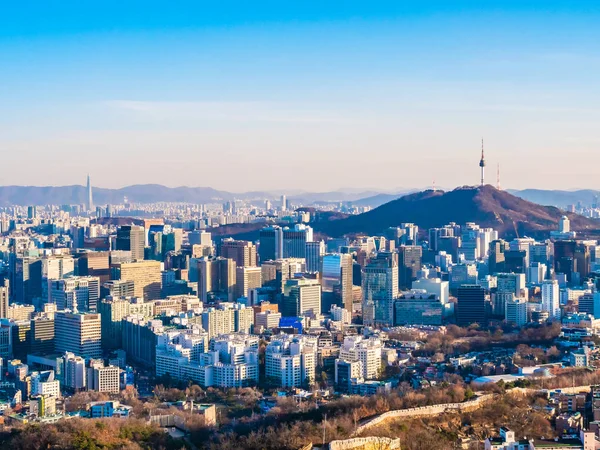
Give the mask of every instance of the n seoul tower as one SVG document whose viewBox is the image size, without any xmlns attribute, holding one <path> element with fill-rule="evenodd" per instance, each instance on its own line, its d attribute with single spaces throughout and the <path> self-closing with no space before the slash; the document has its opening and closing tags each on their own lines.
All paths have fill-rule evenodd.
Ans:
<svg viewBox="0 0 600 450">
<path fill-rule="evenodd" d="M 484 155 L 483 138 L 482 138 L 481 157 L 479 164 L 479 166 L 481 170 L 481 186 L 484 186 L 484 178 L 485 162 Z"/>
</svg>

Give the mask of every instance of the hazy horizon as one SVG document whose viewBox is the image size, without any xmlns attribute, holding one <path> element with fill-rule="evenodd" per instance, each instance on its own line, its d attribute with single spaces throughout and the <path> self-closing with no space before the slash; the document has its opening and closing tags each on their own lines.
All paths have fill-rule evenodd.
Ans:
<svg viewBox="0 0 600 450">
<path fill-rule="evenodd" d="M 0 185 L 80 185 L 89 171 L 95 184 L 112 188 L 155 180 L 161 185 L 200 185 L 231 192 L 301 190 L 320 193 L 358 184 L 377 185 L 366 190 L 393 191 L 399 186 L 458 186 L 479 184 L 480 137 L 485 139 L 487 182 L 496 185 L 496 164 L 500 164 L 502 187 L 556 189 L 593 188 L 600 157 L 598 146 L 600 48 L 595 43 L 600 40 L 600 4 L 593 2 L 502 2 L 492 6 L 467 2 L 434 1 L 419 5 L 391 1 L 369 6 L 363 2 L 321 2 L 208 5 L 186 1 L 167 6 L 149 2 L 106 2 L 96 9 L 70 0 L 27 7 L 8 3 L 0 20 L 0 51 L 4 57 L 0 78 L 0 146 L 4 171 L 0 172 Z"/>
</svg>

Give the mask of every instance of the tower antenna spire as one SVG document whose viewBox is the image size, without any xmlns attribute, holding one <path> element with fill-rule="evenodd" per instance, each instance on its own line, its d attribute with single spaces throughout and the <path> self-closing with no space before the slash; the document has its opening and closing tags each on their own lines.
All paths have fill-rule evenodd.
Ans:
<svg viewBox="0 0 600 450">
<path fill-rule="evenodd" d="M 497 167 L 497 189 L 500 190 L 501 190 L 500 177 L 500 165 L 498 162 Z"/>
<path fill-rule="evenodd" d="M 484 184 L 484 170 L 485 166 L 484 151 L 484 146 L 483 139 L 482 137 L 481 144 L 481 158 L 479 164 L 479 165 L 481 172 L 481 185 L 483 188 Z"/>
</svg>

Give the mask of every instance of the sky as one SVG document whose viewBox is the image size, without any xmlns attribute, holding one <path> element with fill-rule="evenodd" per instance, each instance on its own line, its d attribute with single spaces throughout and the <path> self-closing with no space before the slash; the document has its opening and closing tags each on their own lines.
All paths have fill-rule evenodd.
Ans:
<svg viewBox="0 0 600 450">
<path fill-rule="evenodd" d="M 134 184 L 157 183 L 169 186 L 206 186 L 234 192 L 257 190 L 290 190 L 325 191 L 345 188 L 389 191 L 436 186 L 449 187 L 478 184 L 481 138 L 485 147 L 488 183 L 495 184 L 498 163 L 503 187 L 559 189 L 598 188 L 600 101 L 600 2 L 585 1 L 342 1 L 180 1 L 174 2 L 37 0 L 0 4 L 0 185 L 83 185 L 88 172 L 95 186 L 113 188 Z"/>
</svg>

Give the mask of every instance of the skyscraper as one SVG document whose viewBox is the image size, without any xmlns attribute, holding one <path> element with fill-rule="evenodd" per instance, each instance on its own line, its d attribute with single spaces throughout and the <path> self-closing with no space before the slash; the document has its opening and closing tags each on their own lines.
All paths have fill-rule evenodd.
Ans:
<svg viewBox="0 0 600 450">
<path fill-rule="evenodd" d="M 412 282 L 417 279 L 417 272 L 421 270 L 422 251 L 422 247 L 413 245 L 401 246 L 398 249 L 399 282 L 399 287 L 401 290 L 410 289 Z"/>
<path fill-rule="evenodd" d="M 298 316 L 303 316 L 307 315 L 313 318 L 321 313 L 321 287 L 317 280 L 302 279 L 291 279 L 287 280 L 284 287 L 282 305 L 281 309 L 283 316 L 289 317 Z"/>
<path fill-rule="evenodd" d="M 59 311 L 55 315 L 55 350 L 59 353 L 71 352 L 78 356 L 86 358 L 99 358 L 102 356 L 101 343 L 101 321 L 100 314 L 79 314 Z"/>
<path fill-rule="evenodd" d="M 219 257 L 217 258 L 209 258 L 203 257 L 198 260 L 198 296 L 202 302 L 207 302 L 213 297 L 217 297 L 231 302 L 235 300 L 236 286 L 236 263 L 231 259 Z"/>
<path fill-rule="evenodd" d="M 323 301 L 323 312 L 329 312 L 332 305 L 337 305 L 342 307 L 351 312 L 352 312 L 352 294 L 353 262 L 352 255 L 348 254 L 338 254 L 325 255 L 323 258 L 322 277 Z"/>
<path fill-rule="evenodd" d="M 384 252 L 381 252 L 363 268 L 362 277 L 363 303 L 363 321 L 365 325 L 382 325 L 389 326 L 393 325 L 394 307 L 394 302 L 398 295 L 398 259 L 397 254 Z"/>
<path fill-rule="evenodd" d="M 135 262 L 117 264 L 116 268 L 120 280 L 134 282 L 134 296 L 138 297 L 142 297 L 146 300 L 155 300 L 161 297 L 162 280 L 161 273 L 161 263 L 158 261 L 139 261 Z"/>
<path fill-rule="evenodd" d="M 306 242 L 313 242 L 313 231 L 311 227 L 303 224 L 297 224 L 292 228 L 284 228 L 282 240 L 283 246 L 283 258 L 306 258 Z"/>
<path fill-rule="evenodd" d="M 321 260 L 325 253 L 325 243 L 321 240 L 322 241 L 310 242 L 306 242 L 306 266 L 307 272 L 321 272 Z"/>
<path fill-rule="evenodd" d="M 271 260 L 281 259 L 283 256 L 283 230 L 277 226 L 272 226 L 261 229 L 260 234 L 260 246 L 259 253 L 261 262 Z"/>
<path fill-rule="evenodd" d="M 88 173 L 87 178 L 87 211 L 91 213 L 94 209 L 93 199 L 92 192 L 92 187 L 90 177 Z"/>
<path fill-rule="evenodd" d="M 560 320 L 561 315 L 560 306 L 560 300 L 559 296 L 560 292 L 558 281 L 554 280 L 547 280 L 542 283 L 542 311 L 547 311 L 551 320 Z"/>
<path fill-rule="evenodd" d="M 235 240 L 231 238 L 223 240 L 220 247 L 220 256 L 226 258 L 233 259 L 238 267 L 252 267 L 257 266 L 257 255 L 256 246 L 251 242 L 247 241 Z"/>
<path fill-rule="evenodd" d="M 130 251 L 133 260 L 144 260 L 145 234 L 145 230 L 143 226 L 129 225 L 123 225 L 117 230 L 116 245 L 116 250 L 121 250 Z"/>
<path fill-rule="evenodd" d="M 51 280 L 49 288 L 49 303 L 55 303 L 58 310 L 63 310 L 68 309 L 74 311 L 96 311 L 98 302 L 100 295 L 100 281 L 98 277 L 81 277 L 77 276 L 59 280 Z"/>
<path fill-rule="evenodd" d="M 0 318 L 6 318 L 7 316 L 9 301 L 9 280 L 4 280 L 0 285 Z"/>
<path fill-rule="evenodd" d="M 463 285 L 458 289 L 457 298 L 458 300 L 457 305 L 456 322 L 458 326 L 466 327 L 474 323 L 477 323 L 481 325 L 485 324 L 486 315 L 485 308 L 485 292 L 484 288 L 478 285 Z"/>
</svg>

